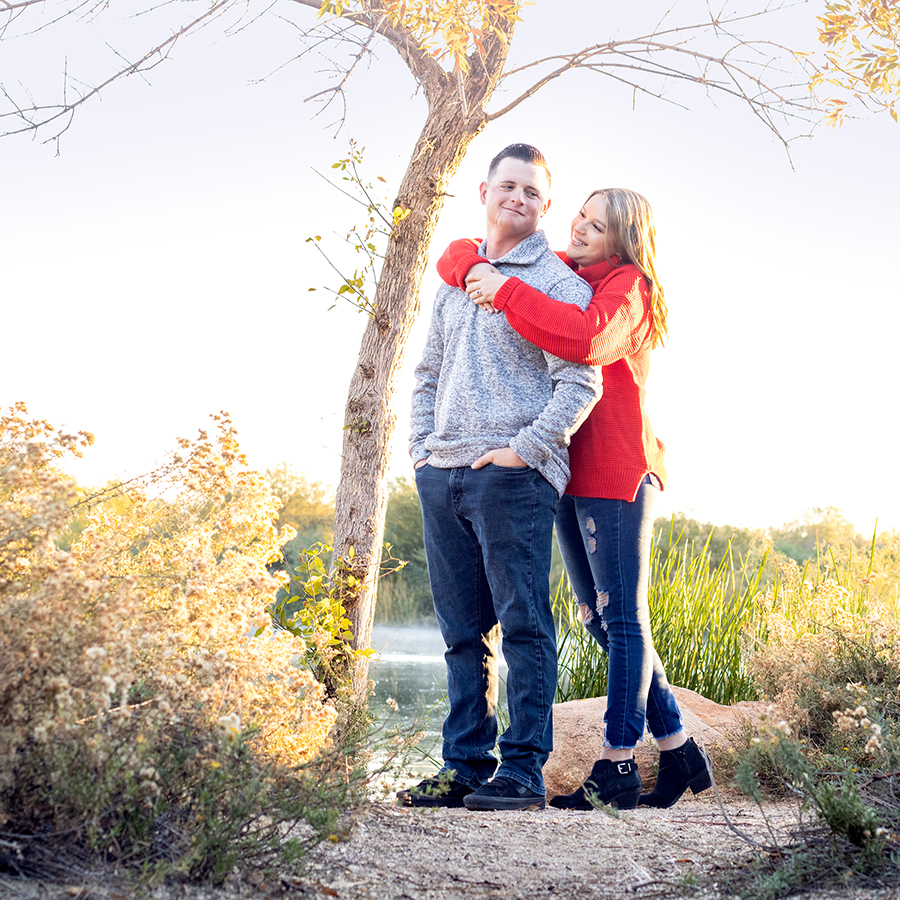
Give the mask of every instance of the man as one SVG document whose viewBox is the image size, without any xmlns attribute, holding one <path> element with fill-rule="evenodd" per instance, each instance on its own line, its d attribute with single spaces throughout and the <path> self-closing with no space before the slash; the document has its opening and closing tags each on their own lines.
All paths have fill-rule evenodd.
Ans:
<svg viewBox="0 0 900 900">
<path fill-rule="evenodd" d="M 546 805 L 542 769 L 552 747 L 551 713 L 557 675 L 555 631 L 549 599 L 549 574 L 553 516 L 569 477 L 567 441 L 595 403 L 599 377 L 592 368 L 568 363 L 542 351 L 519 336 L 501 315 L 487 315 L 460 289 L 443 285 L 438 293 L 424 355 L 416 371 L 410 445 L 423 512 L 427 561 L 437 615 L 445 642 L 450 711 L 443 725 L 443 767 L 439 775 L 397 795 L 404 804 L 415 806 L 465 806 L 471 809 L 527 809 Z M 553 254 L 537 224 L 549 206 L 550 175 L 542 154 L 527 144 L 509 146 L 492 161 L 479 195 L 487 213 L 486 238 L 480 250 L 504 275 L 517 276 L 550 296 L 587 307 L 591 289 Z M 495 760 L 498 646 L 501 628 L 508 675 L 509 727 L 499 739 L 500 768 Z"/>
</svg>

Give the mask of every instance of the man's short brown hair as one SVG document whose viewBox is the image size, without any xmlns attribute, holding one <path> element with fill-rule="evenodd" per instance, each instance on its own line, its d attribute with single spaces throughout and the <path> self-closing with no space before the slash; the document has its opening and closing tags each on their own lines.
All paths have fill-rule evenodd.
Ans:
<svg viewBox="0 0 900 900">
<path fill-rule="evenodd" d="M 512 158 L 544 168 L 549 186 L 551 179 L 549 169 L 545 158 L 539 150 L 531 145 L 520 143 L 516 143 L 506 147 L 491 160 L 487 177 L 488 183 L 493 178 L 501 161 L 506 158 Z"/>
</svg>

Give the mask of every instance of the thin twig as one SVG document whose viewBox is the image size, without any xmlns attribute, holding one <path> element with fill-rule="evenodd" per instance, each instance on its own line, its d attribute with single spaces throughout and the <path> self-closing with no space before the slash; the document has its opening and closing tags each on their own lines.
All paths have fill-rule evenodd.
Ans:
<svg viewBox="0 0 900 900">
<path fill-rule="evenodd" d="M 711 764 L 711 758 L 707 750 L 707 755 L 705 762 L 711 779 L 714 792 L 720 811 L 724 818 L 727 826 L 738 838 L 748 844 L 766 852 L 772 852 L 774 848 L 765 846 L 740 830 L 734 825 L 725 808 Z M 760 804 L 760 809 L 767 826 L 775 838 L 768 819 Z M 778 851 L 777 844 L 774 850 Z"/>
</svg>

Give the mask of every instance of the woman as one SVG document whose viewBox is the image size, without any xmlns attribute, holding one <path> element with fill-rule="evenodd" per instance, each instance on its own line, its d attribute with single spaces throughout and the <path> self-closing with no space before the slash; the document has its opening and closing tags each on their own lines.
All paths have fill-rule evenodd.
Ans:
<svg viewBox="0 0 900 900">
<path fill-rule="evenodd" d="M 665 485 L 664 447 L 654 436 L 643 407 L 650 350 L 663 342 L 666 332 L 666 305 L 655 267 L 655 230 L 651 207 L 641 195 L 624 189 L 606 189 L 593 192 L 573 220 L 567 251 L 558 255 L 596 291 L 587 310 L 551 299 L 515 278 L 507 278 L 475 254 L 473 241 L 454 241 L 437 266 L 444 279 L 467 290 L 474 301 L 490 312 L 505 312 L 510 325 L 530 342 L 563 359 L 602 367 L 603 394 L 589 417 L 572 439 L 569 453 L 572 476 L 556 517 L 557 537 L 583 624 L 609 656 L 608 696 L 602 752 L 586 782 L 573 793 L 552 798 L 551 805 L 563 809 L 591 809 L 599 802 L 629 810 L 640 804 L 665 808 L 674 804 L 689 786 L 695 794 L 711 786 L 706 757 L 685 734 L 678 706 L 652 642 L 648 602 L 650 553 L 655 499 Z M 641 780 L 632 756 L 647 723 L 661 750 L 658 780 L 652 793 L 641 796 Z"/>
</svg>

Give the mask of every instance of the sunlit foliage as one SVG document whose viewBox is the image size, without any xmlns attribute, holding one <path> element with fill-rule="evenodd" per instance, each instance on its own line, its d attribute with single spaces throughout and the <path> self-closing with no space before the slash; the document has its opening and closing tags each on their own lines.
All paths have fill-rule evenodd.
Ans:
<svg viewBox="0 0 900 900">
<path fill-rule="evenodd" d="M 56 466 L 90 444 L 90 435 L 60 433 L 18 404 L 0 418 L 0 828 L 6 836 L 3 865 L 26 866 L 30 850 L 59 842 L 139 865 L 173 864 L 190 876 L 224 878 L 239 858 L 256 862 L 292 854 L 319 831 L 309 823 L 337 815 L 337 794 L 324 801 L 325 818 L 312 785 L 327 784 L 346 792 L 346 769 L 309 766 L 328 746 L 337 710 L 310 672 L 297 667 L 297 639 L 273 629 L 267 610 L 280 584 L 268 569 L 287 536 L 274 526 L 279 504 L 259 474 L 247 469 L 228 415 L 215 416 L 215 430 L 180 444 L 164 465 L 149 475 L 84 497 Z M 77 513 L 82 531 L 66 550 L 58 542 Z"/>
<path fill-rule="evenodd" d="M 899 120 L 895 106 L 900 98 L 900 70 L 897 65 L 900 52 L 900 4 L 895 0 L 844 0 L 826 4 L 826 14 L 819 17 L 819 40 L 826 47 L 824 67 L 812 79 L 811 86 L 818 92 L 827 91 L 829 95 L 823 99 L 829 124 L 838 125 L 843 122 L 848 106 L 848 95 L 865 106 L 886 109 L 894 120 Z"/>
<path fill-rule="evenodd" d="M 338 17 L 359 8 L 370 12 L 375 19 L 382 17 L 395 27 L 401 24 L 419 46 L 437 60 L 452 62 L 454 72 L 467 73 L 470 67 L 468 56 L 474 51 L 483 54 L 485 34 L 492 34 L 505 41 L 505 33 L 496 25 L 501 19 L 518 21 L 519 0 L 397 0 L 385 0 L 379 3 L 366 0 L 325 0 L 320 9 L 320 17 L 328 14 Z"/>
<path fill-rule="evenodd" d="M 814 561 L 802 568 L 791 559 L 779 567 L 778 577 L 760 603 L 761 636 L 748 661 L 762 695 L 773 703 L 738 770 L 738 784 L 760 802 L 769 791 L 799 800 L 801 814 L 792 843 L 780 847 L 777 865 L 762 855 L 754 897 L 793 896 L 798 886 L 845 882 L 850 873 L 857 886 L 900 884 L 900 615 L 889 601 L 890 591 L 879 595 L 873 588 L 877 576 L 895 579 L 890 560 L 874 543 L 867 562 L 858 566 L 851 551 L 831 555 L 827 566 Z M 891 536 L 881 536 L 882 548 L 892 543 Z"/>
</svg>

